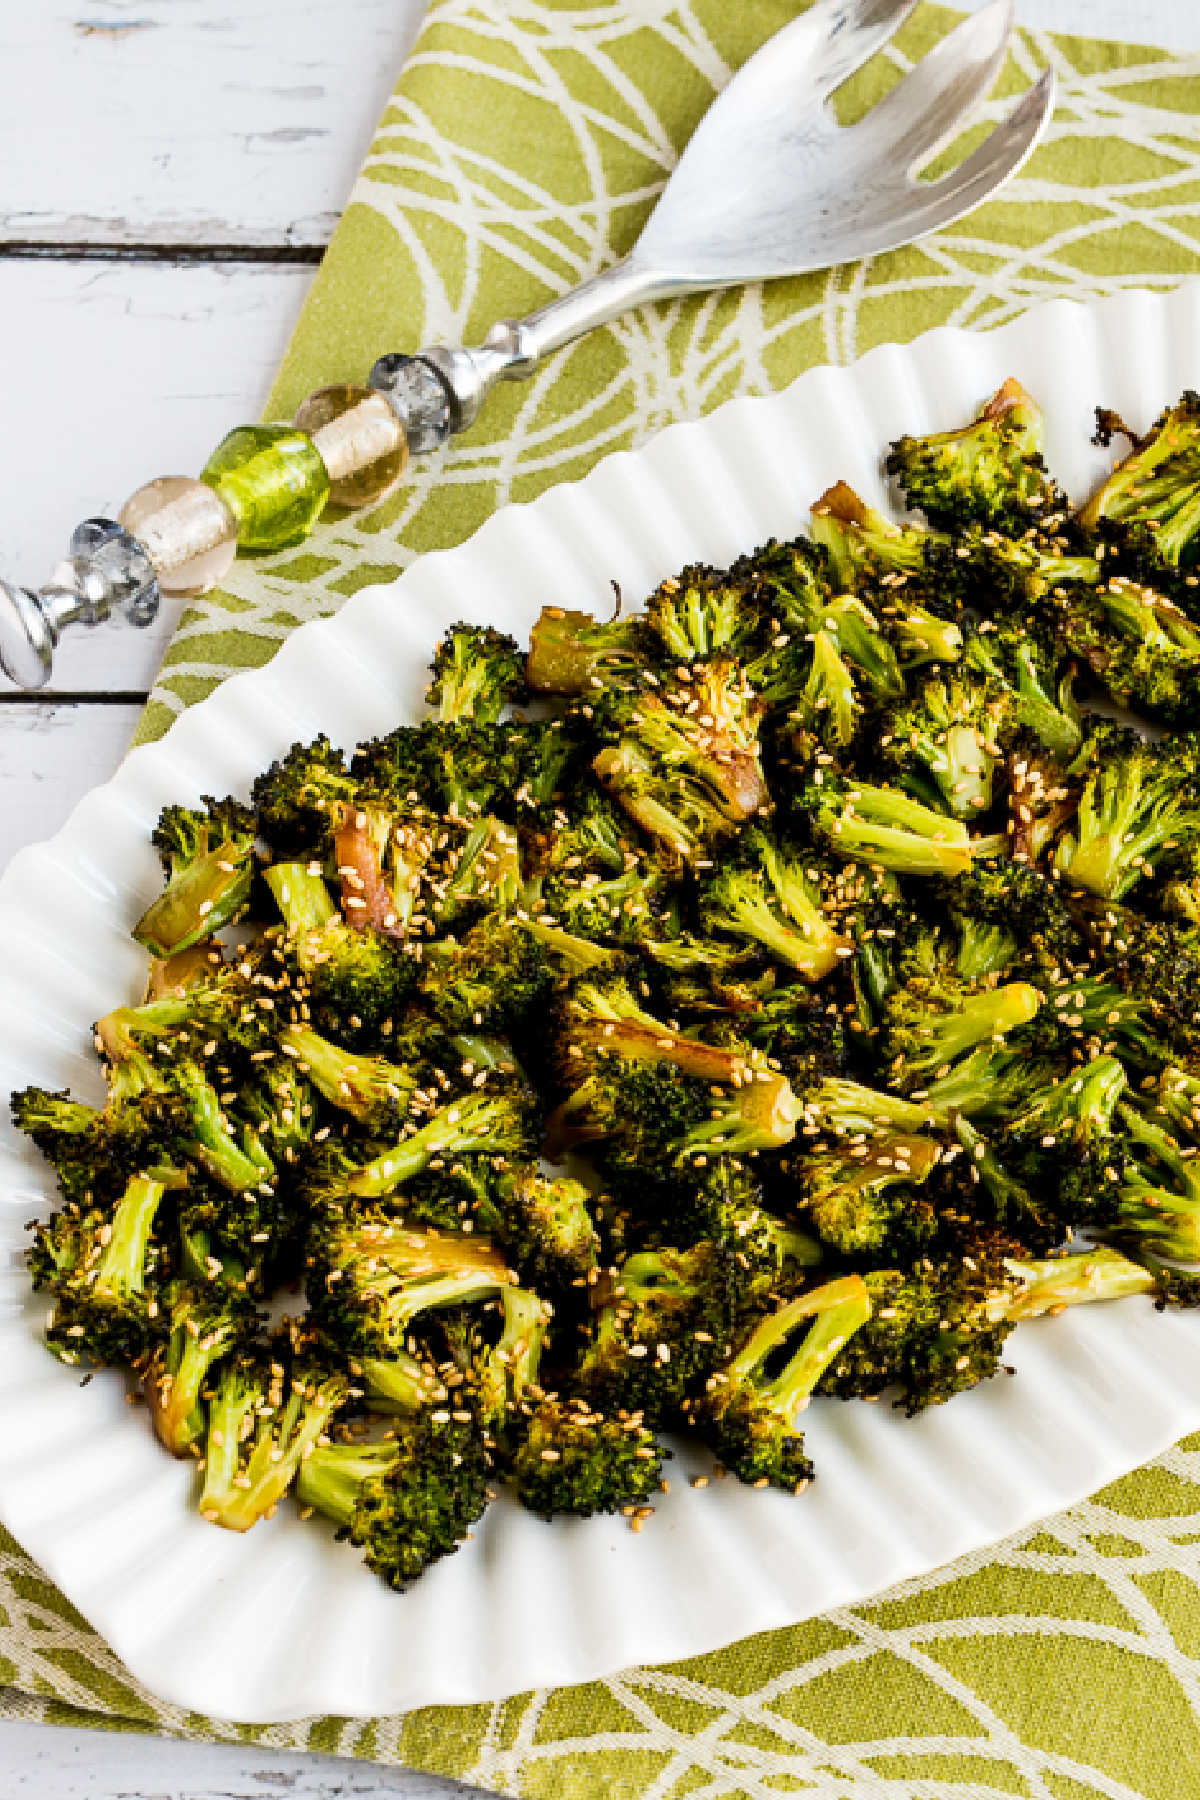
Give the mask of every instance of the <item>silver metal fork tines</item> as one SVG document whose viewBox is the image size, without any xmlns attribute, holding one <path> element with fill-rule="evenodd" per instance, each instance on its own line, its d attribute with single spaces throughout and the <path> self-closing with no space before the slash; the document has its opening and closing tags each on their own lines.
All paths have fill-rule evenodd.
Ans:
<svg viewBox="0 0 1200 1800">
<path fill-rule="evenodd" d="M 1004 66 L 1012 24 L 1012 0 L 992 0 L 958 26 L 857 123 L 841 128 L 828 102 L 836 90 L 887 43 L 913 11 L 915 0 L 820 0 L 809 11 L 776 34 L 737 74 L 701 120 L 634 247 L 621 261 L 524 319 L 500 321 L 478 349 L 431 347 L 420 354 L 441 373 L 453 394 L 454 430 L 469 425 L 496 380 L 527 377 L 549 354 L 633 307 L 664 298 L 806 272 L 895 249 L 960 218 L 1012 177 L 1033 149 L 1053 110 L 1054 76 L 1048 69 L 965 162 L 936 181 L 918 180 L 919 171 L 959 133 Z"/>
</svg>

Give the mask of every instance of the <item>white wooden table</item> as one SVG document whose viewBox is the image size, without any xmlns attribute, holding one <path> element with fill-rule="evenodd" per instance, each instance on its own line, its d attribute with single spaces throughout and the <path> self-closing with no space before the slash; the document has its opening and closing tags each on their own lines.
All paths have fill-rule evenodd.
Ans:
<svg viewBox="0 0 1200 1800">
<path fill-rule="evenodd" d="M 0 57 L 6 95 L 0 113 L 0 384 L 6 428 L 0 435 L 0 571 L 35 584 L 47 577 L 77 519 L 111 509 L 150 475 L 195 469 L 231 424 L 255 417 L 390 86 L 424 11 L 425 0 L 60 0 L 0 0 Z M 229 1800 L 285 1793 L 293 1800 L 399 1794 L 417 1800 L 463 1792 L 454 1784 L 343 1761 L 0 1723 L 0 1800 Z M 174 621 L 172 606 L 147 633 L 114 628 L 70 636 L 57 658 L 53 689 L 33 701 L 0 686 L 0 870 L 19 846 L 54 833 L 85 790 L 107 778 L 121 758 Z M 1018 17 L 1043 27 L 1200 48 L 1200 11 L 1186 0 L 1018 0 Z"/>
</svg>

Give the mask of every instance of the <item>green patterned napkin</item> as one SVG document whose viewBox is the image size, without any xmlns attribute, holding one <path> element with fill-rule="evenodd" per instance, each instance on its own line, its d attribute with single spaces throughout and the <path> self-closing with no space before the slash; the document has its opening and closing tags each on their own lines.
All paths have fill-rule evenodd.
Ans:
<svg viewBox="0 0 1200 1800">
<path fill-rule="evenodd" d="M 1181 1800 L 1200 1791 L 1200 1436 L 1040 1527 L 861 1605 L 688 1662 L 472 1708 L 429 1709 L 402 1718 L 247 1728 L 185 1714 L 144 1692 L 11 1540 L 0 1537 L 0 1712 L 23 1717 L 343 1753 L 445 1773 L 512 1795 L 655 1800 L 800 1792 L 826 1800 Z M 883 340 L 907 340 L 935 324 L 996 325 L 1052 294 L 1088 298 L 1131 286 L 1169 286 L 1200 270 L 1200 57 L 1022 32 L 992 110 L 1051 59 L 1063 81 L 1052 131 L 1020 180 L 965 221 L 912 249 L 827 274 L 646 310 L 559 356 L 531 385 L 503 387 L 468 437 L 415 469 L 412 483 L 373 513 L 328 521 L 303 550 L 236 564 L 227 589 L 191 606 L 170 651 L 139 735 L 151 739 L 232 671 L 264 663 L 295 625 L 333 610 L 358 587 L 390 578 L 422 551 L 461 541 L 498 506 L 583 474 L 600 457 L 736 395 L 778 388 L 815 362 L 845 362 Z M 694 124 L 731 72 L 798 9 L 794 0 L 436 0 L 309 299 L 267 411 L 285 418 L 312 387 L 362 377 L 380 352 L 480 335 L 498 315 L 526 311 L 626 249 Z M 842 97 L 848 115 L 864 108 L 945 31 L 955 15 L 925 5 L 889 52 Z"/>
</svg>

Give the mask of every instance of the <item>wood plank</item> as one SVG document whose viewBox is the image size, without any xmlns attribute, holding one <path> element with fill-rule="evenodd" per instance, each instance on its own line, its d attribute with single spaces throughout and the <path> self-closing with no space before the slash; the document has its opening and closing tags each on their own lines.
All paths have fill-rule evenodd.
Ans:
<svg viewBox="0 0 1200 1800">
<path fill-rule="evenodd" d="M 195 472 L 231 425 L 257 417 L 313 271 L 307 268 L 246 265 L 186 266 L 0 259 L 0 334 L 5 345 L 5 414 L 12 428 L 0 435 L 0 573 L 30 586 L 42 584 L 65 552 L 73 525 L 92 513 L 112 513 L 135 488 L 157 474 Z M 158 622 L 142 633 L 114 623 L 90 632 L 67 632 L 56 660 L 54 685 L 68 691 L 145 689 L 150 685 L 178 613 L 178 602 L 166 604 Z"/>
<path fill-rule="evenodd" d="M 113 774 L 126 750 L 140 711 L 139 704 L 42 704 L 12 701 L 0 705 L 0 872 L 18 849 L 51 836 L 66 820 L 79 798 Z"/>
<path fill-rule="evenodd" d="M 4 1768 L 4 1800 L 265 1800 L 272 1794 L 294 1800 L 379 1800 L 400 1795 L 409 1800 L 478 1800 L 479 1790 L 434 1776 L 330 1756 L 282 1752 L 254 1746 L 220 1746 L 0 1720 L 0 1767 Z"/>
<path fill-rule="evenodd" d="M 6 75 L 4 108 L 0 112 L 0 166 L 6 171 L 0 213 L 0 245 L 318 246 L 327 242 L 399 67 L 423 16 L 426 0 L 355 0 L 353 5 L 280 0 L 125 0 L 43 0 L 38 6 L 0 8 L 0 54 Z M 1169 0 L 1019 0 L 1018 16 L 1025 24 L 1188 46 L 1195 41 L 1192 9 Z"/>
<path fill-rule="evenodd" d="M 426 5 L 424 0 L 355 0 L 352 5 L 269 0 L 52 0 L 0 9 L 0 65 L 5 69 L 5 105 L 0 111 L 0 166 L 4 171 L 0 244 L 321 245 L 327 242 Z"/>
</svg>

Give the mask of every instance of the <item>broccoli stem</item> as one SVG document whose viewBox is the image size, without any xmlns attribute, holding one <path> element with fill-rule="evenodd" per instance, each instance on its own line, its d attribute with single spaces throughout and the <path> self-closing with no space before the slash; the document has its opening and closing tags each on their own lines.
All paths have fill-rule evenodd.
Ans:
<svg viewBox="0 0 1200 1800">
<path fill-rule="evenodd" d="M 761 1399 L 795 1432 L 817 1382 L 851 1336 L 871 1318 L 870 1294 L 860 1275 L 838 1279 L 796 1299 L 759 1323 L 740 1352 L 725 1366 L 724 1375 L 732 1385 L 754 1384 Z M 814 1321 L 801 1343 L 778 1374 L 765 1382 L 758 1379 L 765 1366 L 806 1320 Z"/>
<path fill-rule="evenodd" d="M 802 725 L 816 732 L 822 741 L 832 747 L 844 748 L 852 742 L 857 728 L 861 708 L 851 672 L 839 653 L 835 638 L 827 630 L 818 630 L 813 637 L 811 667 L 801 699 L 792 717 Z"/>
<path fill-rule="evenodd" d="M 111 1234 L 89 1279 L 93 1295 L 113 1299 L 142 1294 L 145 1290 L 146 1260 L 155 1219 L 166 1189 L 165 1184 L 143 1174 L 131 1180 L 115 1210 L 111 1223 Z"/>
<path fill-rule="evenodd" d="M 253 874 L 251 854 L 227 840 L 197 858 L 173 876 L 164 891 L 143 914 L 133 929 L 133 938 L 155 957 L 164 958 L 187 950 L 211 937 L 216 931 L 238 919 L 249 903 Z"/>
<path fill-rule="evenodd" d="M 301 1463 L 296 1482 L 295 1497 L 299 1505 L 317 1510 L 344 1529 L 351 1525 L 365 1483 L 387 1474 L 400 1455 L 399 1446 L 392 1440 L 377 1443 L 317 1445 Z"/>
<path fill-rule="evenodd" d="M 839 854 L 851 860 L 915 875 L 952 877 L 966 872 L 972 865 L 972 845 L 965 824 L 923 806 L 896 790 L 864 785 L 850 789 L 841 808 L 833 798 L 819 806 L 816 824 Z"/>
<path fill-rule="evenodd" d="M 607 946 L 572 934 L 561 928 L 546 924 L 543 920 L 531 919 L 523 922 L 527 931 L 562 966 L 564 973 L 571 977 L 584 974 L 613 963 L 615 959 L 614 951 Z"/>
<path fill-rule="evenodd" d="M 963 646 L 962 631 L 957 624 L 939 617 L 918 604 L 907 602 L 889 619 L 900 662 L 906 671 L 928 663 L 954 663 L 961 657 Z"/>
<path fill-rule="evenodd" d="M 1152 1294 L 1158 1289 L 1155 1275 L 1111 1248 L 1098 1248 L 1079 1254 L 1033 1261 L 1006 1258 L 1006 1267 L 1024 1283 L 1018 1295 L 1002 1306 L 1002 1317 L 1013 1323 L 1060 1311 L 1069 1306 L 1122 1298 L 1141 1293 Z"/>
<path fill-rule="evenodd" d="M 839 1136 L 886 1133 L 920 1133 L 936 1115 L 932 1105 L 908 1100 L 890 1092 L 878 1091 L 852 1081 L 830 1077 L 806 1096 L 803 1111 L 806 1128 L 812 1132 L 829 1131 Z"/>
<path fill-rule="evenodd" d="M 812 984 L 829 974 L 849 947 L 848 940 L 840 936 L 820 907 L 803 892 L 800 882 L 790 881 L 778 912 L 763 892 L 757 875 L 734 871 L 718 879 L 705 915 L 711 927 L 762 945 L 778 961 L 790 967 Z"/>
<path fill-rule="evenodd" d="M 150 1366 L 143 1387 L 151 1419 L 160 1442 L 176 1456 L 183 1456 L 203 1435 L 207 1420 L 202 1391 L 215 1365 L 232 1345 L 237 1329 L 235 1315 L 215 1307 L 199 1306 L 185 1298 L 174 1308 L 170 1338 L 164 1354 Z"/>
<path fill-rule="evenodd" d="M 418 1078 L 413 1071 L 388 1062 L 383 1058 L 347 1051 L 306 1026 L 292 1025 L 285 1030 L 279 1043 L 286 1054 L 295 1056 L 300 1071 L 306 1075 L 324 1098 L 365 1125 L 373 1122 L 383 1114 L 406 1106 L 418 1085 Z"/>
<path fill-rule="evenodd" d="M 491 1150 L 504 1151 L 512 1131 L 512 1108 L 505 1103 L 478 1093 L 438 1110 L 421 1128 L 355 1172 L 346 1182 L 346 1191 L 358 1198 L 376 1198 L 384 1196 L 422 1172 L 434 1158 L 446 1155 L 458 1156 Z"/>
<path fill-rule="evenodd" d="M 358 1358 L 370 1410 L 381 1413 L 414 1414 L 444 1391 L 418 1359 L 402 1350 L 387 1358 L 366 1356 Z"/>
<path fill-rule="evenodd" d="M 901 1054 L 901 1063 L 917 1075 L 938 1072 L 982 1043 L 1003 1038 L 1035 1017 L 1043 1001 L 1042 992 L 1031 984 L 1020 982 L 966 996 L 954 1010 L 930 1016 L 927 1025 L 914 1027 L 920 1055 Z"/>
<path fill-rule="evenodd" d="M 712 1151 L 735 1155 L 782 1147 L 794 1138 L 798 1120 L 804 1116 L 802 1106 L 786 1077 L 773 1071 L 755 1071 L 742 1085 L 713 1095 L 711 1118 L 689 1128 L 683 1147 L 683 1155 L 702 1156 Z"/>
<path fill-rule="evenodd" d="M 224 1528 L 244 1533 L 270 1512 L 287 1491 L 305 1460 L 315 1453 L 320 1438 L 326 1434 L 332 1416 L 345 1397 L 347 1384 L 339 1376 L 301 1384 L 294 1378 L 285 1396 L 277 1390 L 282 1378 L 271 1374 L 271 1385 L 264 1387 L 261 1372 L 234 1366 L 226 1370 L 209 1404 L 209 1425 L 200 1509 L 202 1516 Z"/>
<path fill-rule="evenodd" d="M 173 1071 L 180 1090 L 188 1104 L 190 1137 L 185 1144 L 185 1151 L 225 1187 L 236 1193 L 250 1192 L 272 1182 L 276 1174 L 275 1166 L 251 1131 L 244 1135 L 249 1152 L 238 1145 L 228 1128 L 217 1093 L 198 1071 L 184 1070 Z"/>
<path fill-rule="evenodd" d="M 308 865 L 300 863 L 279 863 L 264 870 L 264 879 L 279 907 L 288 935 L 301 938 L 324 929 L 338 914 L 322 875 L 310 873 Z"/>
</svg>

